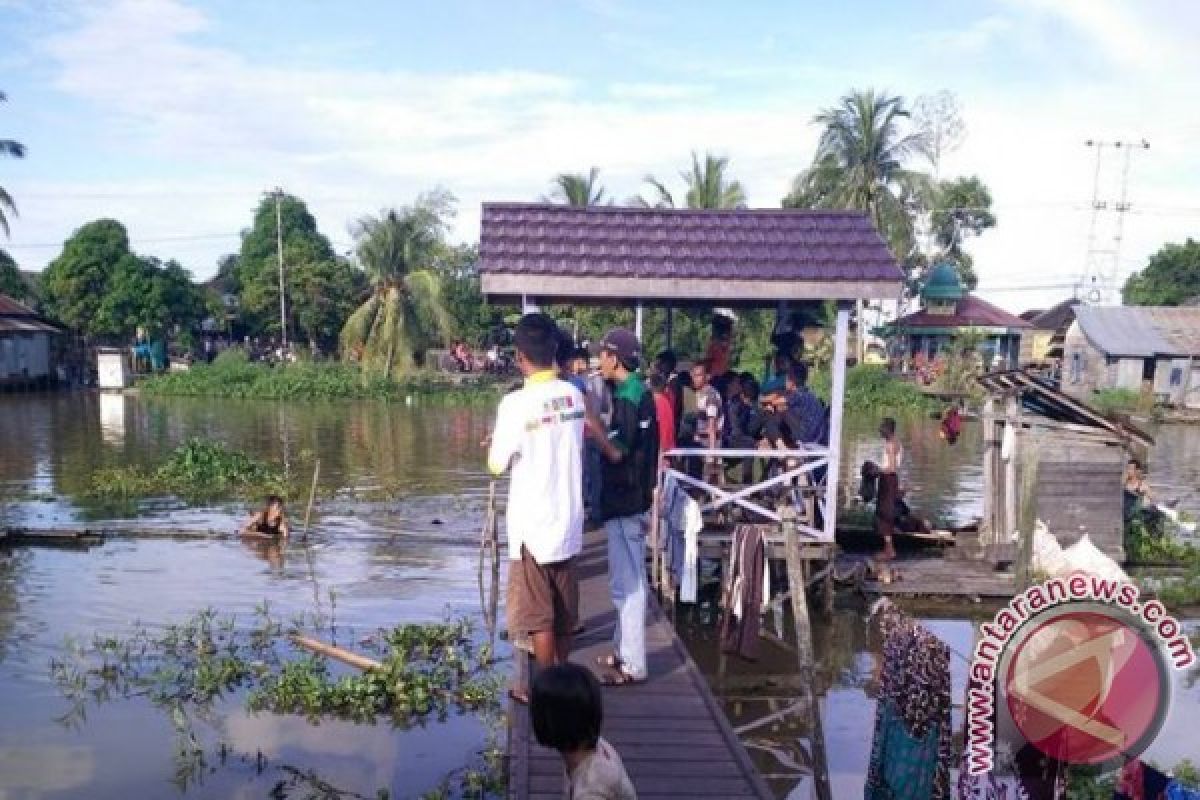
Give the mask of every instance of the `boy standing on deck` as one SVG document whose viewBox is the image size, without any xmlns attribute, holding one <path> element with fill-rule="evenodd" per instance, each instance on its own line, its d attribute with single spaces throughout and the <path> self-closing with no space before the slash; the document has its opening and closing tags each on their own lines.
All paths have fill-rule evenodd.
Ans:
<svg viewBox="0 0 1200 800">
<path fill-rule="evenodd" d="M 588 432 L 599 448 L 604 461 L 601 494 L 601 513 L 607 537 L 611 596 L 618 615 L 613 653 L 601 659 L 601 665 L 609 671 L 604 680 L 605 684 L 618 685 L 643 681 L 647 676 L 645 640 L 645 623 L 647 588 L 645 539 L 657 476 L 658 458 L 658 437 L 655 401 L 636 371 L 640 365 L 641 347 L 635 335 L 626 329 L 612 329 L 601 342 L 600 371 L 613 388 L 612 417 L 607 427 L 594 416 L 589 418 Z"/>
<path fill-rule="evenodd" d="M 489 470 L 495 475 L 512 470 L 506 518 L 509 552 L 509 596 L 515 603 L 513 638 L 529 634 L 539 669 L 566 662 L 578 614 L 578 586 L 573 563 L 582 546 L 583 511 L 582 494 L 582 451 L 586 413 L 584 397 L 575 387 L 558 378 L 554 369 L 559 335 L 554 321 L 542 313 L 524 315 L 515 329 L 516 364 L 524 378 L 524 386 L 505 396 L 499 406 L 488 457 Z M 513 689 L 514 699 L 527 703 L 527 688 Z"/>
</svg>

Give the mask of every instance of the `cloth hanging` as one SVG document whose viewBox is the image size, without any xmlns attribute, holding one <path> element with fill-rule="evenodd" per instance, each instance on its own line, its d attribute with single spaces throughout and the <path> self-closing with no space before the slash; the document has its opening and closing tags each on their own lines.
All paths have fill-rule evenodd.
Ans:
<svg viewBox="0 0 1200 800">
<path fill-rule="evenodd" d="M 721 626 L 721 644 L 723 653 L 735 653 L 749 660 L 756 659 L 759 636 L 760 614 L 769 598 L 769 574 L 766 553 L 766 540 L 761 528 L 755 525 L 739 525 L 733 530 L 729 571 L 726 577 Z"/>
<path fill-rule="evenodd" d="M 1169 778 L 1158 770 L 1145 764 L 1140 759 L 1133 759 L 1125 764 L 1119 774 L 1113 796 L 1114 800 L 1162 800 L 1166 795 Z"/>
<path fill-rule="evenodd" d="M 1200 790 L 1184 786 L 1179 781 L 1172 779 L 1168 784 L 1165 793 L 1165 800 L 1200 800 Z"/>
<path fill-rule="evenodd" d="M 673 582 L 679 589 L 679 600 L 685 603 L 696 603 L 698 590 L 698 537 L 703 528 L 703 519 L 700 504 L 686 492 L 674 476 L 668 474 L 663 483 L 662 517 L 666 534 L 663 542 L 669 572 Z"/>
<path fill-rule="evenodd" d="M 876 604 L 872 619 L 876 622 L 882 643 L 881 682 L 877 705 L 874 738 L 864 794 L 865 800 L 946 800 L 950 797 L 950 763 L 953 758 L 951 721 L 949 648 L 887 599 Z"/>
<path fill-rule="evenodd" d="M 959 772 L 955 795 L 960 800 L 1062 800 L 1066 795 L 1066 767 L 1043 754 L 1032 745 L 1026 744 L 1006 763 L 1000 762 L 998 753 L 994 771 L 983 775 L 971 775 L 966 768 L 968 753 L 964 751 L 964 758 Z"/>
</svg>

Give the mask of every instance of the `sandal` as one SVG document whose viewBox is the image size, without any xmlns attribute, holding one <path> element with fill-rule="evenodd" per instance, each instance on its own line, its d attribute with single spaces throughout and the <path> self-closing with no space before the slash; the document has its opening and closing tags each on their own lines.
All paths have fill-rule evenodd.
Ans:
<svg viewBox="0 0 1200 800">
<path fill-rule="evenodd" d="M 620 666 L 612 672 L 608 672 L 601 676 L 600 680 L 601 686 L 612 687 L 619 687 L 637 684 L 644 683 L 646 679 L 633 676 L 622 668 Z"/>
<path fill-rule="evenodd" d="M 615 652 L 596 657 L 596 663 L 604 669 L 612 671 L 621 670 L 623 663 L 620 658 Z"/>
<path fill-rule="evenodd" d="M 527 706 L 530 704 L 530 699 L 526 691 L 522 689 L 518 689 L 514 687 L 509 689 L 508 692 L 509 698 L 518 705 Z"/>
</svg>

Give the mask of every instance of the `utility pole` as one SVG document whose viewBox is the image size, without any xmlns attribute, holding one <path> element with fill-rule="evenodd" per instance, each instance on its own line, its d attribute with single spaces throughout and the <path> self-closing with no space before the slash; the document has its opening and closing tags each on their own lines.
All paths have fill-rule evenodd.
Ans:
<svg viewBox="0 0 1200 800">
<path fill-rule="evenodd" d="M 277 229 L 277 246 L 279 282 L 281 334 L 281 349 L 284 357 L 286 358 L 288 346 L 288 332 L 286 306 L 285 275 L 281 214 L 281 199 L 283 195 L 283 191 L 279 186 L 273 191 Z"/>
<path fill-rule="evenodd" d="M 1077 292 L 1081 299 L 1091 303 L 1112 303 L 1120 268 L 1120 254 L 1123 238 L 1124 217 L 1131 207 L 1128 197 L 1128 184 L 1132 154 L 1136 150 L 1148 150 L 1150 146 L 1147 140 L 1108 142 L 1088 139 L 1084 145 L 1096 149 L 1096 160 L 1093 178 L 1092 209 L 1084 271 Z M 1101 186 L 1104 156 L 1107 151 L 1123 157 L 1120 179 L 1119 200 L 1111 204 L 1102 197 Z M 1104 241 L 1100 234 L 1101 214 L 1110 211 L 1116 213 L 1110 242 Z"/>
</svg>

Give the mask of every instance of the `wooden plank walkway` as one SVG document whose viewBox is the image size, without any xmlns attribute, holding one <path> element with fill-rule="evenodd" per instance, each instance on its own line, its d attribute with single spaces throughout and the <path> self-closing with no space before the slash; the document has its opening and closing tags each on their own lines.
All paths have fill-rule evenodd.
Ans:
<svg viewBox="0 0 1200 800">
<path fill-rule="evenodd" d="M 650 678 L 641 685 L 604 689 L 605 718 L 602 735 L 619 751 L 641 800 L 677 800 L 682 797 L 769 798 L 773 795 L 754 767 L 702 675 L 651 593 L 648 603 L 646 640 Z M 596 658 L 609 651 L 616 618 L 609 594 L 605 539 L 602 531 L 587 532 L 579 563 L 580 615 L 586 630 L 575 640 L 571 661 L 595 669 Z M 510 707 L 508 782 L 510 799 L 557 800 L 563 796 L 564 780 L 562 761 L 556 752 L 540 747 L 533 738 L 527 708 L 514 704 Z"/>
</svg>

